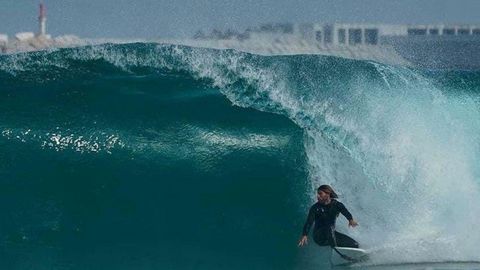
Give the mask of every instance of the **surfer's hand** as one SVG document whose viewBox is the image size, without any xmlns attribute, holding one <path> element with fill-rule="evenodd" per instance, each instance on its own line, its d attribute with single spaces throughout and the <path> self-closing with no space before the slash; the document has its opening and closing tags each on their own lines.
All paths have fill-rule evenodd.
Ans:
<svg viewBox="0 0 480 270">
<path fill-rule="evenodd" d="M 350 219 L 352 220 L 349 220 L 349 225 L 348 223 L 349 227 L 354 227 L 358 226 L 358 224 L 354 219 Z"/>
<path fill-rule="evenodd" d="M 300 240 L 298 244 L 299 247 L 303 246 L 309 243 L 308 242 L 307 236 L 303 236 Z"/>
</svg>

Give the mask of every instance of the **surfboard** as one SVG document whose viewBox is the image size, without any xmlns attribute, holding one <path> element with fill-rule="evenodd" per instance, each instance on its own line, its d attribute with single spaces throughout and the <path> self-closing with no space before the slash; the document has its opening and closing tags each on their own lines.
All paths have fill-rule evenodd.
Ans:
<svg viewBox="0 0 480 270">
<path fill-rule="evenodd" d="M 331 256 L 330 261 L 333 266 L 338 266 L 347 265 L 364 261 L 368 260 L 368 254 L 365 250 L 357 248 L 337 247 L 333 248 L 332 247 L 332 252 Z"/>
</svg>

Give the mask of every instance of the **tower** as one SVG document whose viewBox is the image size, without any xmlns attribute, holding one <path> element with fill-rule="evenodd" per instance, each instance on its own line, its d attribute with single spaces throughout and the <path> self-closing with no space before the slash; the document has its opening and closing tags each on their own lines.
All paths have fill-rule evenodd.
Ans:
<svg viewBox="0 0 480 270">
<path fill-rule="evenodd" d="M 43 3 L 43 2 L 40 3 L 39 16 L 39 31 L 38 35 L 41 36 L 45 36 L 46 34 L 46 12 L 45 7 Z"/>
</svg>

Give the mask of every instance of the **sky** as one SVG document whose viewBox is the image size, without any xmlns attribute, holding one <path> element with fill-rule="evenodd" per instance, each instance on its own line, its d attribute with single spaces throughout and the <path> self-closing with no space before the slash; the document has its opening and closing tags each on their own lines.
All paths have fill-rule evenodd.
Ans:
<svg viewBox="0 0 480 270">
<path fill-rule="evenodd" d="M 224 30 L 229 29 L 242 30 L 265 23 L 341 22 L 388 23 L 394 24 L 451 23 L 480 23 L 480 0 L 319 0 L 187 0 L 43 0 L 47 9 L 47 32 L 53 36 L 72 34 L 86 38 L 154 38 L 187 37 L 191 36 L 200 29 L 207 33 L 214 29 Z M 30 31 L 38 32 L 38 7 L 40 0 L 0 0 L 0 34 L 7 34 L 11 36 L 18 32 Z"/>
</svg>

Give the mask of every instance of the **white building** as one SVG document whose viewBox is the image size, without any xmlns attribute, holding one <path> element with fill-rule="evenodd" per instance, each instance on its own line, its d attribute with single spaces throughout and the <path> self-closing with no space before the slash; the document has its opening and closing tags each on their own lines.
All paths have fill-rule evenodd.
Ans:
<svg viewBox="0 0 480 270">
<path fill-rule="evenodd" d="M 8 35 L 4 34 L 0 34 L 0 45 L 6 45 L 8 42 Z"/>
<path fill-rule="evenodd" d="M 449 25 L 441 24 L 419 25 L 398 25 L 376 24 L 355 24 L 336 23 L 332 24 L 304 24 L 299 27 L 299 33 L 304 39 L 317 42 L 323 45 L 343 46 L 372 45 L 378 45 L 383 43 L 389 39 L 397 37 L 414 38 L 423 36 L 429 38 L 441 38 L 456 37 L 460 38 L 470 36 L 480 37 L 480 25 Z"/>
<path fill-rule="evenodd" d="M 35 34 L 32 32 L 21 32 L 16 34 L 15 33 L 15 37 L 17 41 L 27 41 L 31 39 L 35 38 Z"/>
</svg>

